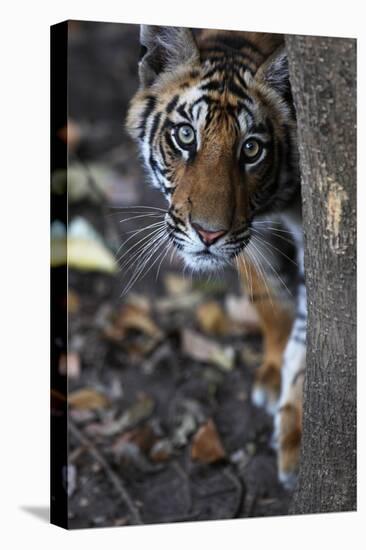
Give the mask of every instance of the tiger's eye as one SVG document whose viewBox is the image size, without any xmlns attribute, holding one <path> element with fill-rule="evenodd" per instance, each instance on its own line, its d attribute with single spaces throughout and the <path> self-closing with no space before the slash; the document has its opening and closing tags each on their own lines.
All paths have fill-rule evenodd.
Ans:
<svg viewBox="0 0 366 550">
<path fill-rule="evenodd" d="M 175 129 L 175 137 L 178 145 L 184 149 L 189 149 L 195 142 L 195 134 L 194 130 L 190 125 L 186 124 L 182 124 Z"/>
<path fill-rule="evenodd" d="M 263 146 L 260 141 L 254 138 L 248 138 L 243 144 L 242 149 L 244 156 L 244 158 L 245 162 L 250 163 L 254 162 L 260 155 L 262 151 L 263 147 Z"/>
</svg>

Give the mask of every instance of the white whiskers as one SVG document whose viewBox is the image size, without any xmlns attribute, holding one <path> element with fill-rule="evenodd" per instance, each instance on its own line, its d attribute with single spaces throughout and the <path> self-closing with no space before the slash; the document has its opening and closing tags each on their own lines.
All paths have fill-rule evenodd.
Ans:
<svg viewBox="0 0 366 550">
<path fill-rule="evenodd" d="M 125 213 L 129 216 L 118 221 L 121 224 L 145 218 L 152 222 L 148 225 L 124 233 L 128 236 L 121 244 L 116 253 L 117 257 L 117 261 L 120 265 L 120 270 L 123 274 L 133 271 L 123 289 L 122 296 L 125 296 L 136 282 L 146 276 L 146 275 L 159 260 L 159 262 L 156 278 L 158 278 L 161 266 L 169 251 L 172 249 L 171 260 L 174 250 L 173 244 L 170 240 L 171 232 L 169 232 L 165 221 L 166 210 L 156 207 L 141 205 L 132 205 L 134 206 L 114 207 L 117 211 L 111 215 L 120 215 Z M 125 248 L 122 254 L 118 255 L 122 248 Z M 132 243 L 127 246 L 131 239 Z M 136 236 L 139 239 L 135 242 Z"/>
</svg>

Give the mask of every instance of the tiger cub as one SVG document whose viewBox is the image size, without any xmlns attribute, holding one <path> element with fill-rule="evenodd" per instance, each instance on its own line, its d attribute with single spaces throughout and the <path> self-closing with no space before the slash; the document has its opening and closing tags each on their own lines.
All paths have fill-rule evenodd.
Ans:
<svg viewBox="0 0 366 550">
<path fill-rule="evenodd" d="M 286 54 L 283 36 L 260 33 L 202 30 L 142 25 L 140 30 L 141 56 L 139 63 L 140 88 L 131 102 L 127 119 L 128 131 L 137 141 L 153 184 L 161 190 L 168 202 L 165 219 L 167 235 L 186 264 L 194 270 L 214 270 L 228 263 L 236 264 L 246 289 L 258 312 L 263 331 L 264 363 L 257 370 L 252 393 L 252 401 L 274 415 L 274 444 L 277 449 L 279 478 L 286 488 L 293 488 L 297 474 L 301 436 L 302 394 L 305 361 L 306 295 L 304 280 L 300 190 L 295 111 L 292 103 Z"/>
</svg>

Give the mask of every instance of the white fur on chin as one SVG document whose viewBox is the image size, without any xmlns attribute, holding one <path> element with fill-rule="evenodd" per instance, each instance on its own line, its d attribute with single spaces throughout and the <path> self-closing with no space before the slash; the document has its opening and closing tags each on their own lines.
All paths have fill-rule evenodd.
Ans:
<svg viewBox="0 0 366 550">
<path fill-rule="evenodd" d="M 224 266 L 224 262 L 220 260 L 215 256 L 211 255 L 207 255 L 203 257 L 196 256 L 181 250 L 179 250 L 178 253 L 182 258 L 187 267 L 188 267 L 194 272 L 209 272 L 217 270 L 218 267 Z"/>
</svg>

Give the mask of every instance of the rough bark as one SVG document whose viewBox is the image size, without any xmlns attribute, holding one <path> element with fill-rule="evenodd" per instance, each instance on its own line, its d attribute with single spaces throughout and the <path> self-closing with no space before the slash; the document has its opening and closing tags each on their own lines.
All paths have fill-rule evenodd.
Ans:
<svg viewBox="0 0 366 550">
<path fill-rule="evenodd" d="M 298 120 L 298 132 L 302 181 L 303 214 L 305 238 L 305 269 L 308 300 L 307 366 L 304 394 L 303 440 L 299 481 L 292 505 L 292 513 L 308 513 L 356 510 L 356 41 L 351 39 L 289 36 L 287 40 L 291 81 Z"/>
</svg>

